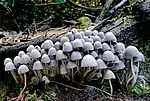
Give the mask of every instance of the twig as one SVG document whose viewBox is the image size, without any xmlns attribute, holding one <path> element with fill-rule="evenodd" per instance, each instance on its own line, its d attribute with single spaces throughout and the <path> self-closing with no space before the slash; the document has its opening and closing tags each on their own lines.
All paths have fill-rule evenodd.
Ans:
<svg viewBox="0 0 150 101">
<path fill-rule="evenodd" d="M 66 87 L 69 88 L 79 91 L 83 90 L 78 88 L 77 88 L 67 85 L 64 84 L 56 81 L 50 81 L 51 83 L 55 83 Z"/>
<path fill-rule="evenodd" d="M 37 24 L 37 25 L 42 24 L 42 23 L 51 19 L 51 15 L 50 17 L 38 23 Z"/>
</svg>

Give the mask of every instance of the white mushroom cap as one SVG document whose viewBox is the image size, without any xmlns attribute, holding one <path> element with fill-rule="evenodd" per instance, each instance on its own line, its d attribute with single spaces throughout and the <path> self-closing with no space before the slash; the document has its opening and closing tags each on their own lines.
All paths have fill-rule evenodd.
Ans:
<svg viewBox="0 0 150 101">
<path fill-rule="evenodd" d="M 44 63 L 49 63 L 50 61 L 50 59 L 48 55 L 46 54 L 44 54 L 41 58 L 41 62 Z"/>
<path fill-rule="evenodd" d="M 114 54 L 110 51 L 105 51 L 103 54 L 102 59 L 105 61 L 114 61 L 115 59 L 115 58 Z"/>
<path fill-rule="evenodd" d="M 21 57 L 19 56 L 15 56 L 13 60 L 14 64 L 17 65 L 21 63 Z"/>
<path fill-rule="evenodd" d="M 9 58 L 6 58 L 4 61 L 4 65 L 5 65 L 10 62 L 11 62 L 13 61 Z"/>
<path fill-rule="evenodd" d="M 94 29 L 95 26 L 92 26 L 88 27 L 88 30 L 90 30 Z"/>
<path fill-rule="evenodd" d="M 81 63 L 81 67 L 93 67 L 97 66 L 97 62 L 93 56 L 91 55 L 85 55 L 82 60 Z"/>
<path fill-rule="evenodd" d="M 60 41 L 61 45 L 62 45 L 66 42 L 70 42 L 69 38 L 67 37 L 62 37 Z"/>
<path fill-rule="evenodd" d="M 56 50 L 60 50 L 61 43 L 57 41 L 54 46 Z"/>
<path fill-rule="evenodd" d="M 65 52 L 69 52 L 73 50 L 72 46 L 70 42 L 65 42 L 63 45 L 63 51 Z"/>
<path fill-rule="evenodd" d="M 98 69 L 103 69 L 107 68 L 107 66 L 102 59 L 97 59 L 97 64 L 99 64 L 95 67 Z"/>
<path fill-rule="evenodd" d="M 78 60 L 82 59 L 82 56 L 80 52 L 76 51 L 75 51 L 73 52 L 72 52 L 71 56 L 71 60 Z"/>
<path fill-rule="evenodd" d="M 115 47 L 115 52 L 120 53 L 124 53 L 125 49 L 125 45 L 122 43 L 120 42 L 116 44 Z"/>
<path fill-rule="evenodd" d="M 131 45 L 127 47 L 124 53 L 124 57 L 127 59 L 130 59 L 134 57 L 137 57 L 139 53 L 138 49 L 134 46 L 131 46 Z"/>
<path fill-rule="evenodd" d="M 86 41 L 83 39 L 80 39 L 82 43 L 83 46 Z"/>
<path fill-rule="evenodd" d="M 103 79 L 115 79 L 116 78 L 114 73 L 110 70 L 106 70 L 103 77 L 105 78 Z"/>
<path fill-rule="evenodd" d="M 46 49 L 48 49 L 54 46 L 53 42 L 51 40 L 48 40 L 44 41 L 44 42 L 41 48 Z"/>
<path fill-rule="evenodd" d="M 36 44 L 35 49 L 38 49 L 36 50 L 41 51 L 41 47 L 37 45 Z"/>
<path fill-rule="evenodd" d="M 56 55 L 57 51 L 54 47 L 51 47 L 48 52 L 48 55 L 52 56 Z"/>
<path fill-rule="evenodd" d="M 31 53 L 32 50 L 36 48 L 32 45 L 29 45 L 27 49 L 25 50 L 30 53 Z"/>
<path fill-rule="evenodd" d="M 47 54 L 48 53 L 44 50 L 46 49 L 41 49 L 41 55 Z"/>
<path fill-rule="evenodd" d="M 69 61 L 67 64 L 67 68 L 72 68 L 70 69 L 77 67 L 77 64 L 73 62 Z"/>
<path fill-rule="evenodd" d="M 22 57 L 25 53 L 24 51 L 19 51 L 18 56 Z"/>
<path fill-rule="evenodd" d="M 92 38 L 88 38 L 87 42 L 89 42 L 93 44 L 94 42 Z"/>
<path fill-rule="evenodd" d="M 90 30 L 86 30 L 85 33 L 85 35 L 89 37 L 90 36 L 92 35 L 92 31 Z"/>
<path fill-rule="evenodd" d="M 58 52 L 57 50 L 56 56 L 56 60 L 60 60 L 67 59 L 67 56 L 62 52 L 64 51 L 60 50 Z"/>
<path fill-rule="evenodd" d="M 143 61 L 145 61 L 145 57 L 144 56 L 140 51 L 138 55 L 134 60 L 134 62 Z"/>
<path fill-rule="evenodd" d="M 32 59 L 36 59 L 40 57 L 41 57 L 41 53 L 36 49 L 34 49 L 32 50 L 30 55 Z"/>
<path fill-rule="evenodd" d="M 73 48 L 79 48 L 83 47 L 82 41 L 79 39 L 75 39 L 72 43 Z"/>
<path fill-rule="evenodd" d="M 33 70 L 39 70 L 43 69 L 42 63 L 40 61 L 36 61 L 33 65 Z"/>
<path fill-rule="evenodd" d="M 95 36 L 98 35 L 98 31 L 96 30 L 95 30 L 91 33 Z"/>
<path fill-rule="evenodd" d="M 96 41 L 100 41 L 101 43 L 101 38 L 98 36 L 94 36 L 94 40 L 93 38 L 94 42 Z"/>
<path fill-rule="evenodd" d="M 72 32 L 68 32 L 66 36 L 71 40 L 69 41 L 73 41 L 74 40 L 74 36 Z"/>
<path fill-rule="evenodd" d="M 117 55 L 114 55 L 115 59 L 115 63 L 119 63 L 119 59 Z"/>
<path fill-rule="evenodd" d="M 94 49 L 102 49 L 102 45 L 101 42 L 97 41 L 94 43 Z"/>
<path fill-rule="evenodd" d="M 120 60 L 118 61 L 120 62 L 116 64 L 113 69 L 119 70 L 120 69 L 124 69 L 125 68 L 125 64 Z"/>
<path fill-rule="evenodd" d="M 117 40 L 115 36 L 112 32 L 107 32 L 105 35 L 106 39 L 105 37 L 106 41 L 111 41 L 116 42 Z"/>
<path fill-rule="evenodd" d="M 85 42 L 84 45 L 84 49 L 85 51 L 94 50 L 94 48 L 92 44 L 93 43 L 87 42 Z"/>
<path fill-rule="evenodd" d="M 21 58 L 21 64 L 28 64 L 30 61 L 30 57 L 26 54 L 24 54 Z"/>
<path fill-rule="evenodd" d="M 93 51 L 92 50 L 91 55 L 94 57 L 98 57 L 98 56 L 97 52 Z"/>
<path fill-rule="evenodd" d="M 52 67 L 56 66 L 57 63 L 56 60 L 51 60 L 50 65 L 50 66 L 54 66 Z"/>
<path fill-rule="evenodd" d="M 99 32 L 98 35 L 101 39 L 104 39 L 105 38 L 105 34 L 103 32 Z"/>
<path fill-rule="evenodd" d="M 85 35 L 86 34 L 82 31 L 78 32 L 82 35 L 83 38 Z"/>
<path fill-rule="evenodd" d="M 82 37 L 83 36 L 79 33 L 75 33 L 74 35 L 75 39 L 81 39 Z"/>
<path fill-rule="evenodd" d="M 72 28 L 71 31 L 72 32 L 73 32 L 74 34 L 79 32 L 78 31 L 76 28 Z"/>
<path fill-rule="evenodd" d="M 102 50 L 105 51 L 110 50 L 111 49 L 109 45 L 107 43 L 103 43 L 102 46 Z"/>
<path fill-rule="evenodd" d="M 29 68 L 25 65 L 20 65 L 18 69 L 18 74 L 23 74 L 28 72 L 29 70 Z"/>
<path fill-rule="evenodd" d="M 45 85 L 46 84 L 50 83 L 49 79 L 45 76 L 43 76 L 42 79 L 42 81 L 45 81 Z"/>
<path fill-rule="evenodd" d="M 88 36 L 84 36 L 83 39 L 86 41 L 88 41 Z"/>
<path fill-rule="evenodd" d="M 13 63 L 12 62 L 8 62 L 5 66 L 5 71 L 10 71 L 16 69 Z"/>
<path fill-rule="evenodd" d="M 60 68 L 60 74 L 63 74 L 61 75 L 66 74 L 67 74 L 67 70 L 65 65 L 61 65 Z"/>
</svg>

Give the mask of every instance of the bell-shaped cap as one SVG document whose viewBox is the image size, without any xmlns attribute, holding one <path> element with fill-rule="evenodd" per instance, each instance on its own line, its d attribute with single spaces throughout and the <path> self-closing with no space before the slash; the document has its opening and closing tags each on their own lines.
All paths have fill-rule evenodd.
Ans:
<svg viewBox="0 0 150 101">
<path fill-rule="evenodd" d="M 111 41 L 116 42 L 117 40 L 115 36 L 112 32 L 107 32 L 105 35 L 105 40 L 107 41 Z"/>
<path fill-rule="evenodd" d="M 94 43 L 94 49 L 102 49 L 102 45 L 101 42 L 97 41 Z"/>
<path fill-rule="evenodd" d="M 98 58 L 98 56 L 97 52 L 93 51 L 92 50 L 91 55 L 96 58 L 97 56 Z"/>
<path fill-rule="evenodd" d="M 85 35 L 89 37 L 92 36 L 92 31 L 90 30 L 86 30 L 85 33 Z"/>
<path fill-rule="evenodd" d="M 76 28 L 72 28 L 71 31 L 72 32 L 74 33 L 72 34 L 78 33 L 78 30 Z"/>
<path fill-rule="evenodd" d="M 79 33 L 75 33 L 74 35 L 75 39 L 81 39 L 82 37 L 83 36 Z"/>
<path fill-rule="evenodd" d="M 36 61 L 33 65 L 33 70 L 39 70 L 43 69 L 42 63 L 40 61 Z"/>
<path fill-rule="evenodd" d="M 80 39 L 82 43 L 83 46 L 86 41 L 83 39 Z"/>
<path fill-rule="evenodd" d="M 88 36 L 84 36 L 83 38 L 87 43 L 88 39 Z"/>
<path fill-rule="evenodd" d="M 22 57 L 25 53 L 24 51 L 19 51 L 18 56 Z"/>
<path fill-rule="evenodd" d="M 60 60 L 67 59 L 67 56 L 62 52 L 64 51 L 60 50 L 58 52 L 57 50 L 56 56 L 56 60 Z"/>
<path fill-rule="evenodd" d="M 97 66 L 97 62 L 93 56 L 91 55 L 85 55 L 82 60 L 81 63 L 81 67 L 96 67 Z"/>
<path fill-rule="evenodd" d="M 82 35 L 83 38 L 85 35 L 86 34 L 82 31 L 78 32 Z"/>
<path fill-rule="evenodd" d="M 44 54 L 41 58 L 41 62 L 44 63 L 50 63 L 50 59 L 48 55 L 46 54 Z"/>
<path fill-rule="evenodd" d="M 74 36 L 72 32 L 69 32 L 65 35 L 70 39 L 68 40 L 73 41 L 74 40 Z"/>
<path fill-rule="evenodd" d="M 48 52 L 49 57 L 50 56 L 52 56 L 56 55 L 57 51 L 54 47 L 51 47 Z"/>
<path fill-rule="evenodd" d="M 105 79 L 109 79 L 107 80 L 111 79 L 115 79 L 116 78 L 114 73 L 110 70 L 106 70 L 103 77 Z"/>
<path fill-rule="evenodd" d="M 41 47 L 37 45 L 36 44 L 35 49 L 38 49 L 36 50 L 41 51 Z"/>
<path fill-rule="evenodd" d="M 97 64 L 99 64 L 95 67 L 98 69 L 103 69 L 107 68 L 107 66 L 102 59 L 97 59 Z"/>
<path fill-rule="evenodd" d="M 34 49 L 32 50 L 30 55 L 32 59 L 36 59 L 40 57 L 41 57 L 41 53 L 36 49 Z"/>
<path fill-rule="evenodd" d="M 71 60 L 74 60 L 72 61 L 77 60 L 83 59 L 82 58 L 82 57 L 81 53 L 77 51 L 73 51 L 71 54 Z"/>
<path fill-rule="evenodd" d="M 21 64 L 27 64 L 31 61 L 30 57 L 26 54 L 24 54 L 21 58 Z"/>
<path fill-rule="evenodd" d="M 114 55 L 115 59 L 115 63 L 119 63 L 119 59 L 117 55 Z"/>
<path fill-rule="evenodd" d="M 64 65 L 61 65 L 60 68 L 60 74 L 64 75 L 67 74 L 67 69 L 65 68 L 68 68 Z"/>
<path fill-rule="evenodd" d="M 55 67 L 57 63 L 56 60 L 53 59 L 52 61 L 51 59 L 50 66 Z"/>
<path fill-rule="evenodd" d="M 100 41 L 101 43 L 101 38 L 98 36 L 94 36 L 93 41 L 94 39 L 94 43 L 96 41 Z"/>
<path fill-rule="evenodd" d="M 73 69 L 73 68 L 77 67 L 77 64 L 73 62 L 69 61 L 67 64 L 67 68 Z"/>
<path fill-rule="evenodd" d="M 99 32 L 98 35 L 101 39 L 104 39 L 105 38 L 105 34 L 103 32 Z"/>
<path fill-rule="evenodd" d="M 65 52 L 69 52 L 73 50 L 72 46 L 70 42 L 65 42 L 63 45 L 63 51 Z"/>
<path fill-rule="evenodd" d="M 12 62 L 8 62 L 5 66 L 5 71 L 10 71 L 16 69 L 13 63 Z"/>
<path fill-rule="evenodd" d="M 28 72 L 29 70 L 29 68 L 25 65 L 20 65 L 18 69 L 18 74 L 23 74 Z"/>
<path fill-rule="evenodd" d="M 119 59 L 119 63 L 116 64 L 113 68 L 113 69 L 117 70 L 124 69 L 125 68 L 125 64 L 120 60 Z"/>
<path fill-rule="evenodd" d="M 83 47 L 82 41 L 79 39 L 75 39 L 72 43 L 73 48 L 76 49 L 74 48 L 79 48 Z"/>
<path fill-rule="evenodd" d="M 124 53 L 124 58 L 129 59 L 133 58 L 134 57 L 138 57 L 139 53 L 138 49 L 134 46 L 131 46 L 131 45 L 127 47 Z"/>
<path fill-rule="evenodd" d="M 136 58 L 135 56 L 134 62 L 146 61 L 145 60 L 145 59 L 144 55 L 140 52 L 139 53 L 137 56 Z"/>
<path fill-rule="evenodd" d="M 32 50 L 36 48 L 32 45 L 29 45 L 27 49 L 25 50 L 29 53 L 31 53 Z"/>
<path fill-rule="evenodd" d="M 11 62 L 13 61 L 9 58 L 6 58 L 4 61 L 4 65 L 5 65 L 10 62 Z"/>
<path fill-rule="evenodd" d="M 60 41 L 61 45 L 62 45 L 66 42 L 70 42 L 69 38 L 67 37 L 62 37 Z"/>
<path fill-rule="evenodd" d="M 115 47 L 115 52 L 120 53 L 124 53 L 125 49 L 125 45 L 122 43 L 120 42 L 116 44 Z"/>
<path fill-rule="evenodd" d="M 99 35 L 98 34 L 98 31 L 96 30 L 95 30 L 91 33 L 95 36 Z"/>
<path fill-rule="evenodd" d="M 45 42 L 43 43 L 41 48 L 46 49 L 48 49 L 54 46 L 53 42 L 50 40 L 45 40 L 47 41 L 43 41 Z"/>
<path fill-rule="evenodd" d="M 111 49 L 109 45 L 107 43 L 103 43 L 102 45 L 102 49 L 103 51 L 107 51 Z"/>
<path fill-rule="evenodd" d="M 19 56 L 15 56 L 13 60 L 14 64 L 17 65 L 21 63 L 21 57 Z"/>
<path fill-rule="evenodd" d="M 54 45 L 54 46 L 57 51 L 60 50 L 61 43 L 57 41 Z"/>
<path fill-rule="evenodd" d="M 92 44 L 93 43 L 87 42 L 85 42 L 84 45 L 84 49 L 85 51 L 94 50 L 94 48 Z"/>
<path fill-rule="evenodd" d="M 48 53 L 44 50 L 46 49 L 41 49 L 41 55 L 47 54 Z"/>
<path fill-rule="evenodd" d="M 87 42 L 89 42 L 93 44 L 94 42 L 92 38 L 88 38 Z"/>
<path fill-rule="evenodd" d="M 103 54 L 102 59 L 105 61 L 114 61 L 115 59 L 115 58 L 114 54 L 110 51 L 105 51 Z"/>
</svg>

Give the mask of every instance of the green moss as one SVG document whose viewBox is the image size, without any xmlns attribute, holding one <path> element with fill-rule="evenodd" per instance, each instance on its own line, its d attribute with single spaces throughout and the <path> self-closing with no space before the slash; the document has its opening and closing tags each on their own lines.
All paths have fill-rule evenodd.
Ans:
<svg viewBox="0 0 150 101">
<path fill-rule="evenodd" d="M 7 90 L 6 87 L 7 89 L 6 85 L 5 85 L 2 83 L 0 83 L 0 101 L 3 101 L 5 99 Z"/>
</svg>

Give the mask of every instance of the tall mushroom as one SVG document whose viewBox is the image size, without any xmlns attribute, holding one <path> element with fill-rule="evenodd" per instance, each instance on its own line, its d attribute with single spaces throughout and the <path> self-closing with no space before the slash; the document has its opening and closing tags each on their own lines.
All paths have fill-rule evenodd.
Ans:
<svg viewBox="0 0 150 101">
<path fill-rule="evenodd" d="M 77 67 L 77 64 L 71 61 L 70 60 L 67 64 L 67 68 L 71 69 L 71 73 L 72 81 L 74 81 L 74 68 Z"/>
<path fill-rule="evenodd" d="M 69 38 L 67 37 L 62 37 L 60 41 L 61 45 L 62 45 L 66 42 L 70 42 Z"/>
<path fill-rule="evenodd" d="M 56 55 L 57 51 L 56 48 L 52 47 L 48 50 L 48 54 L 50 57 L 50 59 L 54 59 Z"/>
<path fill-rule="evenodd" d="M 41 53 L 36 49 L 33 49 L 30 54 L 31 59 L 36 60 L 37 60 L 41 57 Z"/>
<path fill-rule="evenodd" d="M 35 70 L 36 71 L 38 75 L 37 75 L 40 79 L 41 80 L 42 80 L 42 76 L 41 71 L 43 68 L 42 63 L 40 61 L 36 61 L 33 65 L 33 70 Z"/>
<path fill-rule="evenodd" d="M 41 57 L 41 61 L 44 65 L 43 70 L 45 75 L 48 75 L 48 64 L 50 63 L 50 59 L 48 55 L 46 54 L 45 54 Z"/>
<path fill-rule="evenodd" d="M 70 42 L 65 42 L 63 45 L 63 52 L 65 52 L 67 54 L 69 59 L 70 59 L 70 53 L 73 49 L 73 48 Z"/>
<path fill-rule="evenodd" d="M 83 44 L 81 40 L 79 39 L 75 39 L 72 43 L 72 47 L 77 50 L 80 50 L 78 49 L 83 48 Z"/>
<path fill-rule="evenodd" d="M 44 42 L 41 47 L 43 50 L 44 48 L 47 53 L 49 49 L 54 46 L 53 42 L 51 40 L 48 40 L 44 41 Z"/>
<path fill-rule="evenodd" d="M 84 45 L 84 51 L 88 52 L 89 55 L 90 51 L 94 50 L 94 48 L 92 44 L 93 43 L 87 42 L 85 42 Z"/>
</svg>

